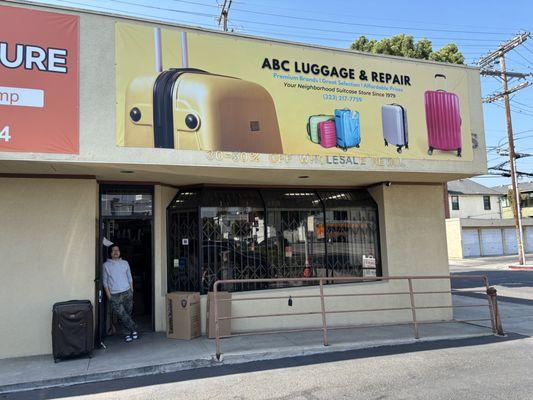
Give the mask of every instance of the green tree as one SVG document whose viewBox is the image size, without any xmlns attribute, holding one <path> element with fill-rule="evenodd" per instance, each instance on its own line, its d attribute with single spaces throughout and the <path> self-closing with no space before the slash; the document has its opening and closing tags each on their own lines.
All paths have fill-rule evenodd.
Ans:
<svg viewBox="0 0 533 400">
<path fill-rule="evenodd" d="M 350 49 L 365 52 L 369 52 L 379 54 L 383 54 L 413 58 L 460 64 L 464 64 L 464 58 L 455 44 L 448 44 L 436 52 L 433 51 L 432 42 L 425 38 L 415 42 L 412 35 L 399 34 L 391 37 L 382 39 L 378 41 L 374 39 L 370 40 L 365 36 L 361 36 L 351 44 Z"/>
<path fill-rule="evenodd" d="M 429 59 L 430 55 L 432 52 L 432 42 L 429 40 L 424 38 L 424 39 L 419 40 L 415 45 L 415 57 L 413 58 L 422 59 Z"/>
<path fill-rule="evenodd" d="M 374 39 L 370 41 L 365 37 L 367 36 L 361 35 L 355 42 L 351 44 L 350 48 L 354 50 L 357 50 L 365 52 L 371 52 L 377 41 Z"/>
<path fill-rule="evenodd" d="M 457 64 L 464 64 L 464 57 L 459 50 L 455 44 L 447 44 L 436 52 L 432 52 L 429 57 L 430 60 L 442 62 L 447 62 Z"/>
</svg>

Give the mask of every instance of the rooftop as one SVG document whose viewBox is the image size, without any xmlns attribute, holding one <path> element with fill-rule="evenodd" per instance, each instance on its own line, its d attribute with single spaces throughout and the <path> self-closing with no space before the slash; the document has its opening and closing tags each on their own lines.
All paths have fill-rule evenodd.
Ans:
<svg viewBox="0 0 533 400">
<path fill-rule="evenodd" d="M 452 181 L 447 184 L 449 194 L 460 195 L 499 195 L 501 192 L 491 188 L 484 186 L 469 179 L 459 179 L 461 180 Z"/>
<path fill-rule="evenodd" d="M 533 181 L 529 181 L 531 182 L 526 182 L 518 183 L 518 186 L 521 192 L 529 192 L 533 191 Z M 511 186 L 510 184 L 508 185 L 501 185 L 493 187 L 492 189 L 497 191 L 501 194 L 507 194 L 508 190 Z"/>
</svg>

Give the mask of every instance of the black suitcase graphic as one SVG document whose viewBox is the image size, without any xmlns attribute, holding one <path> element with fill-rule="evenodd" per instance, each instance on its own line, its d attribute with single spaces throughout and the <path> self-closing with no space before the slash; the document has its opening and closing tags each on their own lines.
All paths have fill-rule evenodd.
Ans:
<svg viewBox="0 0 533 400">
<path fill-rule="evenodd" d="M 83 355 L 91 356 L 94 348 L 93 315 L 92 303 L 88 300 L 73 300 L 71 301 L 55 303 L 53 306 L 52 331 L 52 337 L 53 357 L 55 362 L 60 360 Z"/>
</svg>

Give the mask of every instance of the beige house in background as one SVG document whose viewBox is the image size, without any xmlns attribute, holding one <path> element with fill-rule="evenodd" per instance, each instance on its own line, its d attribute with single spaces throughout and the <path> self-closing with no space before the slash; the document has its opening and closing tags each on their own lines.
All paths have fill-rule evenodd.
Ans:
<svg viewBox="0 0 533 400">
<path fill-rule="evenodd" d="M 453 181 L 447 183 L 449 213 L 448 218 L 467 218 L 490 219 L 498 219 L 502 217 L 502 213 L 500 199 L 500 193 L 493 189 L 484 186 L 470 179 L 462 179 Z"/>
<path fill-rule="evenodd" d="M 533 182 L 523 182 L 518 184 L 518 189 L 519 187 L 521 201 L 520 203 L 521 209 L 521 213 L 522 217 L 533 217 Z M 502 218 L 513 218 L 513 211 L 508 196 L 510 185 L 503 185 L 492 188 L 501 194 L 502 214 Z"/>
<path fill-rule="evenodd" d="M 458 259 L 473 257 L 509 255 L 517 254 L 517 242 L 515 225 L 511 208 L 506 204 L 507 197 L 501 195 L 502 187 L 488 188 L 467 178 L 447 183 L 449 212 L 446 221 L 446 227 L 449 258 Z M 526 253 L 533 252 L 533 218 L 522 218 L 523 227 L 524 249 Z M 527 201 L 523 201 L 527 195 L 522 195 L 523 204 L 528 205 Z"/>
</svg>

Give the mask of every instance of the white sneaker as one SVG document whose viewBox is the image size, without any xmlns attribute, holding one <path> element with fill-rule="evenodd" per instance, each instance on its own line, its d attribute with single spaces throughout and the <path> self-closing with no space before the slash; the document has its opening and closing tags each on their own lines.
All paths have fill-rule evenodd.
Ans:
<svg viewBox="0 0 533 400">
<path fill-rule="evenodd" d="M 124 339 L 126 343 L 127 342 L 131 342 L 132 340 L 132 336 L 128 335 L 126 335 Z"/>
<path fill-rule="evenodd" d="M 131 335 L 133 340 L 139 339 L 138 338 L 138 332 L 135 331 L 131 333 L 133 334 Z"/>
</svg>

